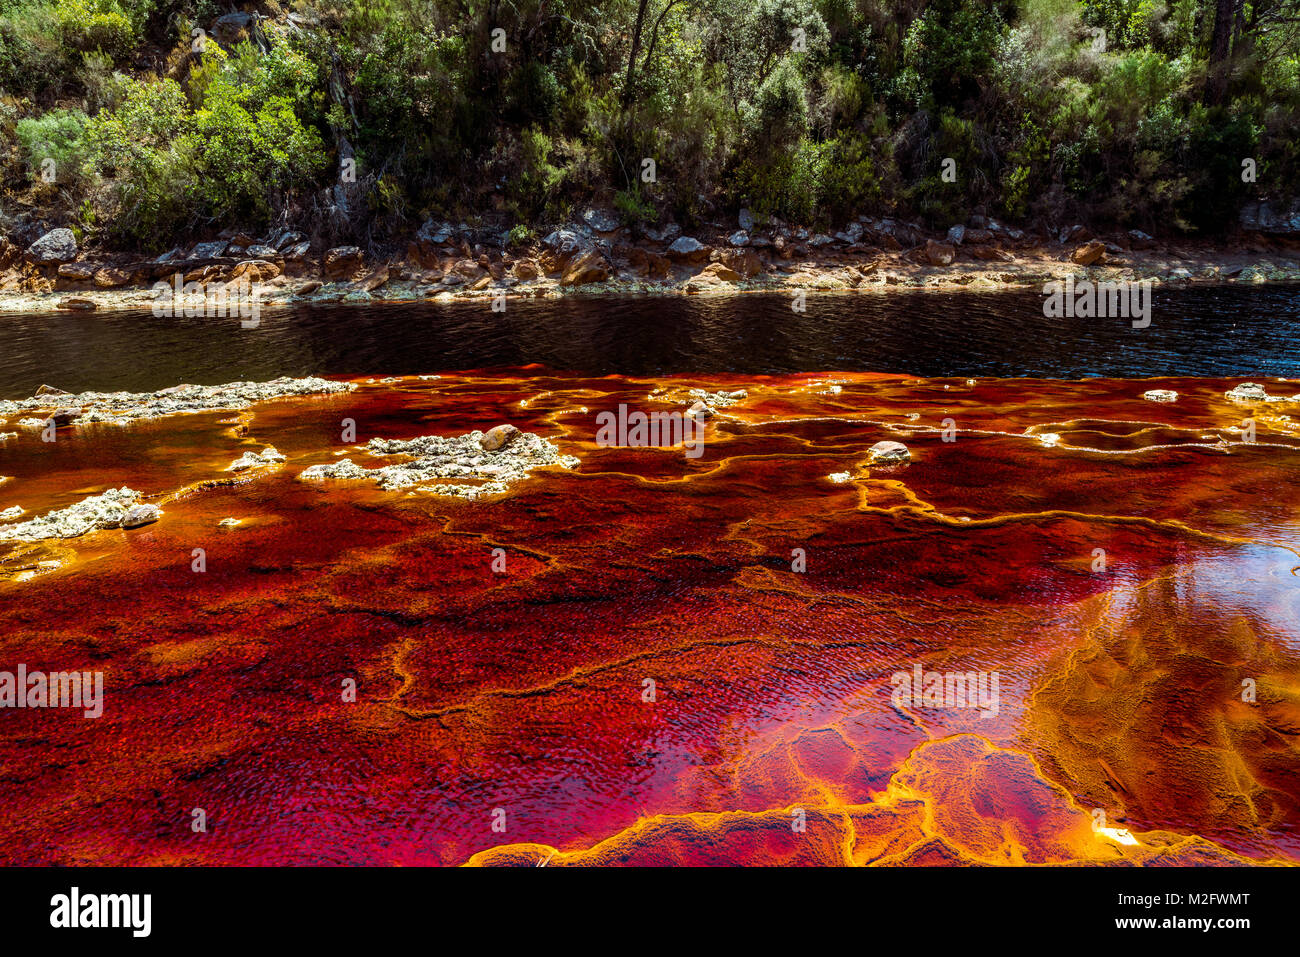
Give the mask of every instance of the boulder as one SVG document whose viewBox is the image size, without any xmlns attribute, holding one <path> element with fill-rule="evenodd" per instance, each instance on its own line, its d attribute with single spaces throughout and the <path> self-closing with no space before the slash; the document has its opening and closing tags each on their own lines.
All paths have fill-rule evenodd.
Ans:
<svg viewBox="0 0 1300 957">
<path fill-rule="evenodd" d="M 722 262 L 712 262 L 693 278 L 707 281 L 711 280 L 731 282 L 740 281 L 742 275 Z"/>
<path fill-rule="evenodd" d="M 216 240 L 214 241 L 197 243 L 185 258 L 189 260 L 203 260 L 221 257 L 229 246 L 228 242 L 224 240 Z"/>
<path fill-rule="evenodd" d="M 746 208 L 739 209 L 738 222 L 741 230 L 748 233 L 753 231 L 755 220 L 751 211 Z"/>
<path fill-rule="evenodd" d="M 72 230 L 65 228 L 57 228 L 46 233 L 28 247 L 25 258 L 37 265 L 53 265 L 71 262 L 77 256 L 77 242 Z"/>
<path fill-rule="evenodd" d="M 289 247 L 297 245 L 306 241 L 307 237 L 302 233 L 290 230 L 282 230 L 275 238 L 271 244 L 277 251 L 283 252 Z"/>
<path fill-rule="evenodd" d="M 748 245 L 750 241 L 749 234 L 744 230 L 738 230 L 729 236 L 728 241 L 732 247 L 743 247 Z"/>
<path fill-rule="evenodd" d="M 69 297 L 61 300 L 56 304 L 56 308 L 62 310 L 89 311 L 97 309 L 97 305 L 94 301 L 86 298 Z"/>
<path fill-rule="evenodd" d="M 238 44 L 249 39 L 256 25 L 256 16 L 247 13 L 237 12 L 224 15 L 215 20 L 211 28 L 211 33 L 220 44 L 228 49 L 232 49 Z"/>
<path fill-rule="evenodd" d="M 131 279 L 131 273 L 118 267 L 106 266 L 96 270 L 92 277 L 95 285 L 100 288 L 114 288 L 127 285 Z"/>
<path fill-rule="evenodd" d="M 1300 201 L 1286 210 L 1266 201 L 1246 204 L 1240 209 L 1239 218 L 1242 229 L 1287 237 L 1300 237 Z"/>
<path fill-rule="evenodd" d="M 122 529 L 129 529 L 135 528 L 157 522 L 161 513 L 159 507 L 152 504 L 138 503 L 129 507 L 122 519 Z"/>
<path fill-rule="evenodd" d="M 344 246 L 331 249 L 327 251 L 322 262 L 322 268 L 325 275 L 331 278 L 343 278 L 351 275 L 360 267 L 363 257 L 361 250 L 355 246 Z"/>
<path fill-rule="evenodd" d="M 924 250 L 925 259 L 932 265 L 939 266 L 945 266 L 950 264 L 955 260 L 956 250 L 952 245 L 940 243 L 931 240 L 927 240 Z"/>
<path fill-rule="evenodd" d="M 607 209 L 589 208 L 583 212 L 583 222 L 595 232 L 607 233 L 615 231 L 622 225 L 616 214 Z"/>
<path fill-rule="evenodd" d="M 875 443 L 868 451 L 868 465 L 882 465 L 895 464 L 910 460 L 910 450 L 901 442 L 885 440 Z"/>
<path fill-rule="evenodd" d="M 1072 242 L 1086 242 L 1092 239 L 1092 234 L 1084 225 L 1076 225 L 1062 229 L 1058 236 L 1059 242 L 1063 245 Z"/>
<path fill-rule="evenodd" d="M 486 451 L 491 452 L 497 451 L 509 445 L 520 433 L 518 428 L 510 424 L 502 424 L 488 430 L 479 441 L 480 446 Z"/>
<path fill-rule="evenodd" d="M 763 271 L 762 263 L 757 253 L 750 248 L 721 250 L 715 253 L 718 262 L 739 274 L 740 277 L 747 278 L 757 275 Z"/>
<path fill-rule="evenodd" d="M 280 275 L 281 271 L 279 266 L 272 262 L 258 259 L 244 261 L 238 264 L 231 270 L 228 279 L 231 281 L 246 277 L 249 282 L 262 282 L 275 278 Z"/>
<path fill-rule="evenodd" d="M 668 247 L 667 254 L 670 259 L 677 262 L 702 262 L 708 259 L 710 249 L 693 237 L 682 236 L 678 238 Z"/>
<path fill-rule="evenodd" d="M 961 246 L 965 238 L 966 231 L 966 227 L 961 225 L 954 225 L 948 231 L 946 239 L 949 244 L 956 246 Z"/>
<path fill-rule="evenodd" d="M 609 264 L 603 255 L 595 249 L 589 249 L 575 260 L 565 269 L 562 281 L 564 285 L 579 285 L 604 281 L 610 277 L 610 269 Z"/>
<path fill-rule="evenodd" d="M 1099 261 L 1105 253 L 1105 244 L 1094 239 L 1074 249 L 1070 256 L 1071 261 L 1078 265 L 1089 266 Z"/>
<path fill-rule="evenodd" d="M 57 277 L 70 283 L 86 283 L 91 280 L 96 268 L 93 264 L 82 262 L 71 262 L 59 265 L 57 271 Z"/>
<path fill-rule="evenodd" d="M 664 242 L 669 241 L 680 234 L 680 227 L 675 223 L 669 223 L 661 229 L 653 228 L 648 228 L 644 230 L 645 236 L 649 239 L 655 242 Z"/>
<path fill-rule="evenodd" d="M 1133 229 L 1128 231 L 1128 236 L 1131 248 L 1135 250 L 1144 250 L 1152 248 L 1157 244 L 1153 237 L 1138 229 Z"/>
<path fill-rule="evenodd" d="M 511 271 L 515 278 L 523 281 L 527 281 L 535 279 L 539 277 L 540 271 L 536 263 L 529 259 L 521 259 L 514 263 Z"/>
</svg>

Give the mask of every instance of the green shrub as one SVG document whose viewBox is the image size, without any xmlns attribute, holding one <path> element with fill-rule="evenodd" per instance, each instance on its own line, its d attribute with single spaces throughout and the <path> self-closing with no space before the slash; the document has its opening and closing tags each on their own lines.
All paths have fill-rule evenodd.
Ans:
<svg viewBox="0 0 1300 957">
<path fill-rule="evenodd" d="M 20 119 L 16 125 L 16 137 L 20 145 L 23 161 L 28 168 L 33 182 L 44 181 L 47 174 L 52 177 L 50 181 L 67 186 L 79 186 L 85 178 L 89 161 L 86 139 L 87 116 L 79 110 L 55 110 L 38 117 Z"/>
</svg>

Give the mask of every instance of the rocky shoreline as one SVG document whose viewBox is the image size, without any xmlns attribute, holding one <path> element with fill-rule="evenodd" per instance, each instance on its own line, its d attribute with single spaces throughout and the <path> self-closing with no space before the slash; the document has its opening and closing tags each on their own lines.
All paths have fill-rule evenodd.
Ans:
<svg viewBox="0 0 1300 957">
<path fill-rule="evenodd" d="M 1052 234 L 1009 228 L 979 215 L 940 234 L 900 220 L 861 217 L 829 234 L 774 221 L 761 225 L 744 210 L 736 225 L 717 223 L 684 233 L 677 227 L 631 230 L 607 212 L 589 208 L 582 219 L 525 242 L 512 241 L 510 230 L 427 221 L 402 254 L 368 255 L 356 246 L 325 248 L 292 229 L 261 237 L 230 233 L 152 258 L 81 251 L 71 229 L 51 229 L 25 247 L 0 239 L 0 312 L 143 308 L 157 301 L 156 283 L 187 284 L 202 315 L 203 297 L 224 284 L 256 291 L 260 306 L 300 303 L 486 300 L 573 295 L 677 295 L 812 291 L 886 291 L 892 288 L 1029 288 L 1066 278 L 1175 284 L 1300 282 L 1300 243 L 1290 233 L 1246 232 L 1233 243 L 1163 242 L 1137 230 L 1096 235 L 1080 224 Z"/>
</svg>

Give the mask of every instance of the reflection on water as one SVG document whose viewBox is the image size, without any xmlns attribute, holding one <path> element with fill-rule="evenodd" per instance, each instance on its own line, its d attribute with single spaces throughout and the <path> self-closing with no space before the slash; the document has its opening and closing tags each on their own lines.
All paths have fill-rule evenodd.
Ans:
<svg viewBox="0 0 1300 957">
<path fill-rule="evenodd" d="M 258 329 L 242 329 L 237 319 L 157 318 L 145 312 L 4 316 L 0 368 L 0 398 L 27 396 L 43 381 L 67 389 L 150 391 L 182 382 L 210 384 L 241 379 L 264 380 L 283 375 L 394 375 L 534 364 L 587 374 L 762 373 L 859 370 L 932 376 L 965 375 L 1009 377 L 1300 376 L 1300 289 L 1290 286 L 1234 287 L 1158 289 L 1150 327 L 1137 331 L 1124 319 L 1045 319 L 1038 292 L 892 292 L 888 294 L 809 294 L 806 313 L 794 313 L 786 296 L 583 298 L 511 301 L 505 314 L 492 313 L 488 303 L 336 305 L 267 310 Z"/>
</svg>

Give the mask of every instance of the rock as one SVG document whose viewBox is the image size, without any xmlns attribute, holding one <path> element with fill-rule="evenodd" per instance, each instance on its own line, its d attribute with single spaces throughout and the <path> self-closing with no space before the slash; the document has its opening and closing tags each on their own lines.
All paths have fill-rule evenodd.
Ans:
<svg viewBox="0 0 1300 957">
<path fill-rule="evenodd" d="M 1269 397 L 1263 385 L 1248 382 L 1240 384 L 1224 394 L 1230 401 L 1239 402 L 1257 402 L 1268 401 Z"/>
<path fill-rule="evenodd" d="M 296 287 L 293 294 L 301 296 L 307 295 L 320 289 L 323 284 L 317 280 L 307 280 Z"/>
<path fill-rule="evenodd" d="M 1094 240 L 1078 247 L 1071 253 L 1070 258 L 1075 264 L 1086 266 L 1092 265 L 1100 260 L 1105 252 L 1105 246 L 1102 242 Z"/>
<path fill-rule="evenodd" d="M 472 500 L 509 491 L 510 484 L 527 477 L 531 469 L 557 465 L 564 468 L 574 468 L 580 463 L 576 457 L 561 455 L 556 447 L 536 434 L 519 432 L 509 442 L 492 452 L 481 444 L 485 434 L 475 431 L 459 437 L 424 436 L 409 440 L 372 439 L 365 448 L 369 455 L 401 455 L 408 458 L 399 464 L 371 469 L 361 467 L 347 459 L 309 467 L 298 476 L 301 481 L 333 479 L 372 481 L 385 490 L 415 487 L 415 491 L 460 497 Z M 422 484 L 441 480 L 452 480 L 457 484 Z"/>
<path fill-rule="evenodd" d="M 67 425 L 81 417 L 83 411 L 79 408 L 66 407 L 62 407 L 53 411 L 49 416 L 47 421 L 53 422 L 56 426 Z"/>
<path fill-rule="evenodd" d="M 84 298 L 70 297 L 61 300 L 56 304 L 56 308 L 62 310 L 91 311 L 97 309 L 97 304 L 92 300 Z"/>
<path fill-rule="evenodd" d="M 239 262 L 231 271 L 228 278 L 231 281 L 246 277 L 250 282 L 260 282 L 278 277 L 281 272 L 280 267 L 275 263 L 259 259 Z"/>
<path fill-rule="evenodd" d="M 364 277 L 354 282 L 352 287 L 361 291 L 370 292 L 382 286 L 390 280 L 390 269 L 386 266 L 380 266 Z"/>
<path fill-rule="evenodd" d="M 201 260 L 221 257 L 230 244 L 224 240 L 216 240 L 209 242 L 201 242 L 196 244 L 185 258 L 189 260 Z"/>
<path fill-rule="evenodd" d="M 220 520 L 217 524 L 218 527 L 223 528 L 228 528 L 235 527 L 241 524 L 241 520 L 232 517 L 228 517 Z"/>
<path fill-rule="evenodd" d="M 511 271 L 516 278 L 522 281 L 527 281 L 535 279 L 540 275 L 540 271 L 536 263 L 529 259 L 521 259 L 514 263 Z"/>
<path fill-rule="evenodd" d="M 1059 241 L 1062 245 L 1072 242 L 1085 242 L 1092 239 L 1092 234 L 1084 225 L 1075 225 L 1061 230 L 1058 237 Z"/>
<path fill-rule="evenodd" d="M 993 242 L 994 238 L 993 232 L 989 229 L 971 228 L 966 228 L 963 243 L 968 246 L 977 245 L 985 245 Z"/>
<path fill-rule="evenodd" d="M 693 278 L 707 282 L 712 281 L 721 281 L 732 282 L 739 281 L 742 277 L 738 272 L 721 262 L 712 262 Z"/>
<path fill-rule="evenodd" d="M 744 230 L 738 230 L 729 236 L 728 241 L 732 247 L 743 247 L 748 245 L 750 241 L 749 234 Z"/>
<path fill-rule="evenodd" d="M 307 238 L 304 234 L 290 230 L 282 230 L 275 238 L 271 245 L 277 250 L 283 252 L 288 248 L 303 243 Z"/>
<path fill-rule="evenodd" d="M 44 384 L 42 384 L 33 395 L 37 397 L 46 396 L 61 396 L 71 394 L 66 391 Z"/>
<path fill-rule="evenodd" d="M 478 442 L 485 451 L 494 452 L 502 449 L 511 443 L 520 433 L 518 428 L 510 424 L 502 424 L 488 430 Z"/>
<path fill-rule="evenodd" d="M 122 519 L 121 528 L 126 529 L 136 528 L 158 521 L 161 513 L 159 507 L 153 504 L 139 503 L 129 507 Z"/>
<path fill-rule="evenodd" d="M 679 226 L 675 223 L 670 223 L 661 229 L 647 228 L 644 232 L 646 237 L 655 242 L 664 242 L 669 241 L 680 234 L 681 230 Z"/>
<path fill-rule="evenodd" d="M 562 281 L 564 285 L 579 285 L 603 281 L 609 278 L 610 274 L 609 264 L 601 253 L 594 249 L 590 249 L 577 258 L 565 271 Z"/>
<path fill-rule="evenodd" d="M 925 258 L 931 265 L 944 266 L 951 264 L 955 260 L 956 250 L 952 245 L 938 243 L 932 240 L 927 240 L 924 251 Z"/>
<path fill-rule="evenodd" d="M 454 231 L 450 223 L 434 221 L 431 217 L 421 227 L 416 236 L 417 241 L 434 245 L 445 245 L 450 243 L 454 235 Z"/>
<path fill-rule="evenodd" d="M 683 236 L 677 239 L 668 247 L 667 254 L 670 259 L 679 262 L 702 262 L 707 260 L 710 251 L 708 247 L 691 237 Z"/>
<path fill-rule="evenodd" d="M 361 250 L 355 246 L 340 246 L 327 251 L 322 262 L 322 268 L 325 275 L 330 278 L 343 278 L 351 275 L 360 267 L 363 257 Z"/>
<path fill-rule="evenodd" d="M 868 451 L 868 465 L 882 465 L 895 464 L 910 460 L 911 456 L 910 450 L 900 442 L 886 440 L 875 443 Z"/>
<path fill-rule="evenodd" d="M 1137 229 L 1128 230 L 1128 235 L 1131 248 L 1135 250 L 1143 250 L 1153 248 L 1156 244 L 1154 238 L 1142 231 Z"/>
<path fill-rule="evenodd" d="M 115 288 L 127 285 L 131 280 L 131 274 L 123 269 L 110 266 L 105 266 L 95 271 L 92 278 L 95 285 L 100 288 Z"/>
<path fill-rule="evenodd" d="M 21 523 L 0 527 L 0 538 L 14 541 L 31 542 L 44 540 L 73 538 L 98 529 L 120 528 L 129 508 L 137 502 L 140 493 L 123 486 L 119 489 L 109 489 L 101 495 L 89 497 L 67 508 L 56 510 Z"/>
<path fill-rule="evenodd" d="M 1151 401 L 1169 403 L 1177 401 L 1178 395 L 1177 391 L 1156 389 L 1147 391 L 1142 394 L 1143 399 Z"/>
<path fill-rule="evenodd" d="M 249 258 L 264 259 L 272 259 L 277 257 L 278 253 L 277 249 L 271 246 L 262 244 L 251 244 L 246 247 L 245 253 Z"/>
<path fill-rule="evenodd" d="M 738 214 L 738 223 L 741 230 L 747 233 L 752 232 L 755 225 L 755 220 L 751 211 L 746 208 L 741 208 Z"/>
<path fill-rule="evenodd" d="M 231 49 L 241 42 L 249 39 L 256 24 L 255 16 L 247 13 L 237 12 L 224 15 L 215 20 L 211 29 L 212 34 L 222 46 Z"/>
<path fill-rule="evenodd" d="M 28 260 L 37 265 L 52 265 L 70 262 L 77 256 L 77 242 L 72 230 L 65 228 L 57 228 L 46 233 L 28 247 L 25 255 Z"/>
<path fill-rule="evenodd" d="M 946 239 L 949 244 L 956 246 L 961 246 L 965 238 L 966 231 L 966 227 L 961 225 L 955 225 L 949 228 Z"/>
<path fill-rule="evenodd" d="M 621 224 L 619 218 L 611 211 L 606 209 L 588 208 L 584 212 L 582 217 L 587 226 L 596 232 L 608 233 L 617 230 Z"/>
<path fill-rule="evenodd" d="M 1243 229 L 1275 235 L 1289 237 L 1300 237 L 1300 201 L 1295 204 L 1288 210 L 1281 209 L 1270 202 L 1246 203 L 1240 210 L 1239 220 Z"/>
<path fill-rule="evenodd" d="M 748 247 L 740 249 L 733 249 L 719 250 L 714 254 L 719 262 L 738 273 L 744 278 L 749 278 L 759 274 L 763 271 L 762 262 L 757 253 Z"/>
<path fill-rule="evenodd" d="M 992 245 L 970 245 L 968 240 L 967 252 L 974 258 L 984 261 L 1000 261 L 1007 262 L 1012 261 L 1014 257 L 1010 254 Z"/>
<path fill-rule="evenodd" d="M 577 227 L 566 227 L 554 231 L 543 238 L 542 243 L 547 251 L 541 258 L 540 265 L 545 271 L 566 274 L 570 271 L 569 266 L 586 255 L 591 248 L 591 239 Z"/>
<path fill-rule="evenodd" d="M 9 522 L 15 520 L 25 513 L 25 509 L 20 506 L 13 506 L 0 511 L 0 522 Z"/>
<path fill-rule="evenodd" d="M 687 409 L 687 414 L 693 418 L 700 419 L 705 419 L 713 417 L 715 413 L 713 409 L 702 400 L 697 400 Z"/>
<path fill-rule="evenodd" d="M 295 261 L 305 259 L 310 250 L 310 243 L 305 241 L 291 246 L 286 249 L 282 252 L 282 256 L 288 260 Z"/>
<path fill-rule="evenodd" d="M 93 264 L 81 262 L 59 264 L 56 275 L 61 278 L 74 282 L 89 282 L 94 273 L 96 268 Z"/>
<path fill-rule="evenodd" d="M 260 453 L 248 451 L 228 466 L 225 471 L 240 472 L 255 468 L 269 467 L 284 462 L 287 458 L 273 447 L 268 446 Z"/>
</svg>

